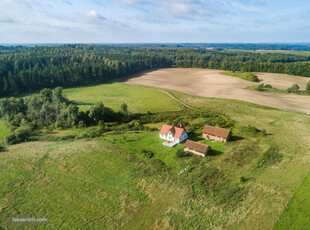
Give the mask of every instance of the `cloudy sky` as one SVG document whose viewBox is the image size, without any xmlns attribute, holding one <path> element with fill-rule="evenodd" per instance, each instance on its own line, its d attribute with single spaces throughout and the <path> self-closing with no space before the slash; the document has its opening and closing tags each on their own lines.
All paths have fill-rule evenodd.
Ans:
<svg viewBox="0 0 310 230">
<path fill-rule="evenodd" d="M 194 42 L 310 42 L 310 0 L 176 0 L 0 0 L 0 43 L 141 43 Z"/>
</svg>

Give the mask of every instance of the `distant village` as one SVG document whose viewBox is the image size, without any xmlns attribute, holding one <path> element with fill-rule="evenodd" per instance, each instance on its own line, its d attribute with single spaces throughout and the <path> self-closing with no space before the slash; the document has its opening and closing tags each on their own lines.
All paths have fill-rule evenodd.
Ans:
<svg viewBox="0 0 310 230">
<path fill-rule="evenodd" d="M 186 131 L 185 127 L 181 124 L 177 126 L 172 126 L 164 124 L 160 130 L 159 137 L 164 140 L 163 145 L 171 148 L 185 141 L 184 147 L 184 151 L 193 153 L 197 155 L 205 157 L 209 151 L 210 151 L 211 147 L 207 145 L 193 141 L 188 139 L 188 134 Z M 208 125 L 205 125 L 202 131 L 202 137 L 206 139 L 210 139 L 215 141 L 226 142 L 230 140 L 232 133 L 230 130 L 228 130 Z"/>
</svg>

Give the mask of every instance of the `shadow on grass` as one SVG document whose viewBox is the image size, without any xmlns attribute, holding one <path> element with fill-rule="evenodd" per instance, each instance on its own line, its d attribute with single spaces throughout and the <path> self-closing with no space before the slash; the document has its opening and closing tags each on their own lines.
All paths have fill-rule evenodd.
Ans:
<svg viewBox="0 0 310 230">
<path fill-rule="evenodd" d="M 190 139 L 190 140 L 198 142 L 204 140 L 204 138 L 203 138 L 201 133 L 191 133 L 190 135 L 189 133 L 188 139 Z"/>
<path fill-rule="evenodd" d="M 0 146 L 0 152 L 5 152 L 6 150 L 6 148 L 2 146 Z M 1 229 L 1 228 L 0 227 L 0 229 Z"/>
<path fill-rule="evenodd" d="M 80 102 L 76 102 L 78 101 L 71 100 L 70 102 L 75 105 L 81 106 L 82 105 L 90 106 L 95 105 L 94 103 Z"/>
<path fill-rule="evenodd" d="M 229 141 L 231 142 L 235 142 L 238 141 L 245 139 L 243 137 L 232 135 Z"/>
<path fill-rule="evenodd" d="M 224 152 L 216 150 L 215 150 L 211 148 L 211 150 L 209 150 L 208 154 L 207 152 L 207 155 L 212 156 L 218 156 L 223 154 Z"/>
</svg>

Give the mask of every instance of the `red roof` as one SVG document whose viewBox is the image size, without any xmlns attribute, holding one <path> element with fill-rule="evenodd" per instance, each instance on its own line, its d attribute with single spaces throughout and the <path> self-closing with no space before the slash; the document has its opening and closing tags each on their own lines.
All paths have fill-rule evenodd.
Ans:
<svg viewBox="0 0 310 230">
<path fill-rule="evenodd" d="M 208 134 L 215 136 L 222 137 L 226 139 L 228 138 L 228 137 L 231 133 L 231 131 L 229 130 L 224 129 L 215 127 L 213 126 L 205 125 L 203 129 L 203 133 Z"/>
<path fill-rule="evenodd" d="M 172 126 L 166 125 L 164 124 L 161 129 L 160 134 L 167 135 L 167 133 L 170 132 L 168 131 L 172 129 Z"/>
<path fill-rule="evenodd" d="M 185 129 L 183 128 L 177 127 L 166 125 L 164 124 L 161 129 L 160 132 L 160 134 L 165 135 L 167 135 L 170 130 L 171 132 L 174 137 L 175 138 L 180 139 L 181 136 L 184 130 L 185 132 Z"/>
<path fill-rule="evenodd" d="M 208 151 L 209 147 L 208 145 L 203 144 L 189 140 L 187 140 L 184 146 L 185 148 L 189 148 L 190 150 L 194 150 L 196 151 L 204 154 L 205 153 Z"/>
<path fill-rule="evenodd" d="M 182 128 L 176 127 L 172 127 L 176 130 L 175 131 L 174 137 L 178 139 L 180 139 L 181 135 L 182 135 L 183 131 L 186 131 Z"/>
</svg>

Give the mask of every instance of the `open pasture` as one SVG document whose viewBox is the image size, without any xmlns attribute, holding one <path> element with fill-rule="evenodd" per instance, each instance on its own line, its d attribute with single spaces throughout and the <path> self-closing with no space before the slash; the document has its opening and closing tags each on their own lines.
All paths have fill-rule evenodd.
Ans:
<svg viewBox="0 0 310 230">
<path fill-rule="evenodd" d="M 168 96 L 162 92 L 157 89 L 144 86 L 136 86 L 119 83 L 112 83 L 108 84 L 104 84 L 92 86 L 79 87 L 67 89 L 64 90 L 64 94 L 71 100 L 75 102 L 83 110 L 88 109 L 97 102 L 103 101 L 104 105 L 113 109 L 116 111 L 120 110 L 120 106 L 125 102 L 128 106 L 129 110 L 134 113 L 146 113 L 147 111 L 154 112 L 170 111 L 179 110 L 178 105 Z"/>
</svg>

